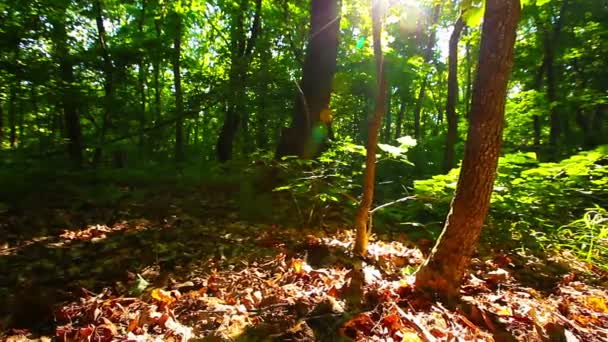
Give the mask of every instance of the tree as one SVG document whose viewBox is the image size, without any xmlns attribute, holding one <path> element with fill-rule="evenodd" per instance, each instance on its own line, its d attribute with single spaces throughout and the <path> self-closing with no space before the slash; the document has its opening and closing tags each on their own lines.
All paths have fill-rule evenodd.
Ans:
<svg viewBox="0 0 608 342">
<path fill-rule="evenodd" d="M 458 131 L 457 133 L 458 120 L 456 110 L 456 104 L 458 97 L 458 44 L 461 33 L 464 27 L 464 21 L 462 17 L 459 17 L 455 24 L 449 43 L 449 57 L 448 86 L 448 90 L 446 106 L 446 116 L 448 125 L 446 142 L 445 146 L 444 163 L 444 173 L 455 167 L 455 147 Z"/>
<path fill-rule="evenodd" d="M 174 11 L 171 17 L 173 25 L 174 34 L 173 41 L 173 47 L 172 62 L 174 79 L 176 116 L 175 133 L 175 159 L 176 163 L 181 163 L 184 159 L 184 145 L 183 136 L 184 114 L 183 95 L 182 91 L 181 72 L 181 46 L 183 25 L 181 15 Z"/>
<path fill-rule="evenodd" d="M 312 0 L 310 13 L 311 17 L 309 37 L 303 69 L 302 79 L 298 86 L 295 110 L 290 128 L 283 130 L 277 151 L 277 156 L 296 155 L 305 158 L 316 157 L 326 144 L 330 129 L 331 117 L 329 106 L 333 79 L 336 69 L 336 61 L 338 46 L 338 36 L 340 24 L 340 18 L 338 0 Z"/>
<path fill-rule="evenodd" d="M 423 103 L 426 93 L 426 88 L 428 80 L 428 75 L 424 74 L 422 78 L 418 97 L 414 111 L 414 138 L 418 141 L 420 138 L 421 116 L 422 111 Z M 428 64 L 431 60 L 433 52 L 433 48 L 435 45 L 435 39 L 436 31 L 435 26 L 438 22 L 441 10 L 441 4 L 437 4 L 434 8 L 433 12 L 433 16 L 431 22 L 431 32 L 428 39 L 425 49 L 423 53 L 424 63 Z"/>
<path fill-rule="evenodd" d="M 476 79 L 474 84 L 472 104 L 471 120 L 466 143 L 464 158 L 456 191 L 444 229 L 429 257 L 416 274 L 416 287 L 420 289 L 430 289 L 449 303 L 458 297 L 459 289 L 482 228 L 489 206 L 501 146 L 507 86 L 513 60 L 516 31 L 521 9 L 519 0 L 487 0 L 482 31 L 482 38 Z"/>
<path fill-rule="evenodd" d="M 260 25 L 262 5 L 262 0 L 256 0 L 254 17 L 251 24 L 248 39 L 244 27 L 245 22 L 244 17 L 248 11 L 248 0 L 241 0 L 237 12 L 233 16 L 231 23 L 232 28 L 231 41 L 231 61 L 229 75 L 229 90 L 230 94 L 226 108 L 223 125 L 220 132 L 216 147 L 217 157 L 220 162 L 225 162 L 232 158 L 234 140 L 240 124 L 243 120 L 244 111 L 242 105 L 243 99 L 246 94 L 246 84 L 249 67 L 256 42 L 258 36 L 260 31 Z"/>
<path fill-rule="evenodd" d="M 368 126 L 368 137 L 366 149 L 366 159 L 364 175 L 363 194 L 358 209 L 355 220 L 356 238 L 354 248 L 355 253 L 361 255 L 365 255 L 367 251 L 368 241 L 370 231 L 369 222 L 369 214 L 373 200 L 375 187 L 376 155 L 379 131 L 381 126 L 383 116 L 386 111 L 387 91 L 387 84 L 381 38 L 382 32 L 382 21 L 385 11 L 383 0 L 372 0 L 373 45 L 376 64 L 377 90 L 374 115 Z"/>
<path fill-rule="evenodd" d="M 95 149 L 93 164 L 98 165 L 101 160 L 107 131 L 110 127 L 111 113 L 113 109 L 114 101 L 114 68 L 107 44 L 107 37 L 104 24 L 103 9 L 101 0 L 94 0 L 93 7 L 97 30 L 97 39 L 103 62 L 104 86 L 105 96 L 104 94 L 103 114 L 101 126 L 98 136 L 99 138 L 97 147 Z"/>
<path fill-rule="evenodd" d="M 73 165 L 77 167 L 81 166 L 83 159 L 82 151 L 83 149 L 80 119 L 76 101 L 77 97 L 74 90 L 74 86 L 75 80 L 73 66 L 73 57 L 70 55 L 68 47 L 68 38 L 65 19 L 66 17 L 67 6 L 63 5 L 59 10 L 57 15 L 50 18 L 53 32 L 52 37 L 55 48 L 55 53 L 59 66 L 59 74 L 61 94 L 61 104 L 63 112 L 67 136 L 67 152 Z"/>
</svg>

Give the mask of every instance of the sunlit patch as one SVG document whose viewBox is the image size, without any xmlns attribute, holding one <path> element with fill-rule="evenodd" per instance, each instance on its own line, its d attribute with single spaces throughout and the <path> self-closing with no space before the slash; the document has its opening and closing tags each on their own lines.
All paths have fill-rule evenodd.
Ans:
<svg viewBox="0 0 608 342">
<path fill-rule="evenodd" d="M 405 33 L 415 32 L 417 26 L 417 22 L 421 19 L 422 11 L 419 0 L 393 0 L 391 3 L 391 9 L 387 18 L 386 23 L 390 25 L 391 24 L 399 23 L 400 30 Z"/>
</svg>

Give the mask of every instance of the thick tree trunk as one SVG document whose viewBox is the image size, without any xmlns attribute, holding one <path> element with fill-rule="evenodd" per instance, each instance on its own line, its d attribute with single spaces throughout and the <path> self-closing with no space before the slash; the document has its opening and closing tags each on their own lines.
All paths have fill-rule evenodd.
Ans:
<svg viewBox="0 0 608 342">
<path fill-rule="evenodd" d="M 448 77 L 448 90 L 446 108 L 446 115 L 448 124 L 444 158 L 444 172 L 447 172 L 455 167 L 455 146 L 457 139 L 458 119 L 456 111 L 456 103 L 458 99 L 458 45 L 461 33 L 464 27 L 464 22 L 461 16 L 455 24 L 449 43 L 449 57 L 448 62 L 449 66 Z"/>
<path fill-rule="evenodd" d="M 256 42 L 261 29 L 261 14 L 262 0 L 256 0 L 255 5 L 255 14 L 251 25 L 249 39 L 246 38 L 244 27 L 244 15 L 247 13 L 248 3 L 246 0 L 240 2 L 240 9 L 232 20 L 233 28 L 231 39 L 231 68 L 229 73 L 230 95 L 223 125 L 216 145 L 217 157 L 220 162 L 225 162 L 232 159 L 234 141 L 241 121 L 248 118 L 244 112 L 242 103 L 246 94 L 246 84 L 249 66 Z"/>
<path fill-rule="evenodd" d="M 428 80 L 428 75 L 424 75 L 421 82 L 418 98 L 414 110 L 414 138 L 418 141 L 420 138 L 421 116 L 424 99 L 426 95 L 426 88 Z M 432 58 L 433 48 L 435 44 L 436 31 L 434 27 L 438 22 L 441 10 L 441 5 L 437 4 L 434 9 L 431 25 L 431 32 L 428 38 L 427 44 L 424 53 L 424 63 L 428 64 Z"/>
<path fill-rule="evenodd" d="M 103 150 L 107 131 L 110 125 L 111 113 L 114 104 L 113 95 L 114 91 L 113 72 L 113 67 L 106 41 L 106 33 L 104 25 L 103 10 L 101 0 L 96 0 L 93 5 L 96 18 L 96 23 L 98 34 L 98 42 L 101 52 L 103 60 L 104 84 L 104 90 L 105 94 L 104 99 L 104 111 L 98 139 L 98 145 L 95 150 L 93 161 L 93 165 L 96 166 L 100 163 L 103 155 Z"/>
<path fill-rule="evenodd" d="M 179 164 L 184 161 L 184 149 L 183 132 L 184 116 L 183 99 L 181 79 L 181 51 L 182 29 L 182 19 L 179 13 L 174 13 L 175 34 L 173 44 L 173 52 L 172 61 L 174 78 L 175 98 L 175 113 L 176 117 L 175 136 L 175 162 Z"/>
<path fill-rule="evenodd" d="M 462 166 L 454 199 L 443 231 L 426 262 L 422 265 L 416 276 L 416 287 L 422 290 L 429 289 L 449 303 L 459 297 L 459 289 L 482 228 L 489 206 L 501 146 L 507 85 L 512 66 L 516 31 L 521 9 L 519 0 L 487 0 L 482 33 L 478 70 L 474 86 L 471 119 Z"/>
<path fill-rule="evenodd" d="M 284 130 L 277 151 L 277 157 L 288 155 L 296 155 L 302 158 L 315 158 L 326 147 L 331 120 L 329 106 L 333 80 L 336 69 L 336 64 L 340 18 L 338 0 L 311 0 L 311 23 L 309 37 L 303 69 L 303 75 L 297 92 L 295 109 L 291 127 Z"/>
<path fill-rule="evenodd" d="M 385 75 L 385 68 L 381 42 L 382 26 L 382 20 L 385 10 L 382 1 L 372 0 L 373 43 L 377 72 L 377 89 L 376 100 L 373 118 L 369 121 L 366 161 L 364 174 L 363 195 L 355 218 L 356 238 L 354 248 L 354 254 L 363 255 L 367 254 L 368 241 L 371 228 L 369 225 L 369 213 L 372 206 L 375 186 L 376 154 L 379 133 L 383 116 L 386 110 L 387 88 L 387 81 Z"/>
</svg>

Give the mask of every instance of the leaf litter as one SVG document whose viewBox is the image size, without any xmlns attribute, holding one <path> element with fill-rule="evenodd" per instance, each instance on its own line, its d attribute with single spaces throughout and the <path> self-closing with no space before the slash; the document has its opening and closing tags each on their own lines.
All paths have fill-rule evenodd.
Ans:
<svg viewBox="0 0 608 342">
<path fill-rule="evenodd" d="M 315 229 L 245 222 L 232 215 L 203 217 L 176 205 L 159 220 L 142 219 L 138 211 L 114 223 L 90 225 L 82 229 L 59 229 L 53 235 L 6 245 L 1 250 L 4 260 L 16 272 L 0 275 L 0 289 L 14 299 L 4 302 L 1 338 L 10 341 L 53 338 L 59 341 L 272 341 L 338 341 L 345 340 L 368 341 L 608 341 L 608 296 L 604 288 L 586 284 L 575 272 L 567 274 L 549 291 L 537 290 L 520 282 L 518 272 L 525 268 L 526 259 L 506 253 L 472 260 L 471 273 L 462 289 L 462 302 L 453 310 L 432 299 L 418 295 L 414 290 L 412 272 L 424 259 L 424 254 L 403 236 L 397 236 L 391 241 L 377 240 L 370 244 L 370 254 L 365 260 L 350 255 L 354 235 L 347 228 Z M 14 324 L 16 307 L 28 296 L 49 305 L 44 329 L 34 324 L 25 327 Z M 57 289 L 63 296 L 40 296 L 50 288 Z"/>
</svg>

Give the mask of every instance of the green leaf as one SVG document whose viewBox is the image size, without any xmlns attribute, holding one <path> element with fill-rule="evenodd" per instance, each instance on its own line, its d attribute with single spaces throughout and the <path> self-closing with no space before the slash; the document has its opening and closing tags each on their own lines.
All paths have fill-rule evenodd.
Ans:
<svg viewBox="0 0 608 342">
<path fill-rule="evenodd" d="M 356 48 L 359 49 L 363 48 L 365 46 L 366 38 L 362 36 L 358 39 L 356 44 Z"/>
<path fill-rule="evenodd" d="M 480 24 L 484 14 L 485 10 L 485 1 L 480 5 L 482 6 L 472 6 L 463 11 L 463 18 L 468 26 L 471 27 L 478 27 Z"/>
</svg>

